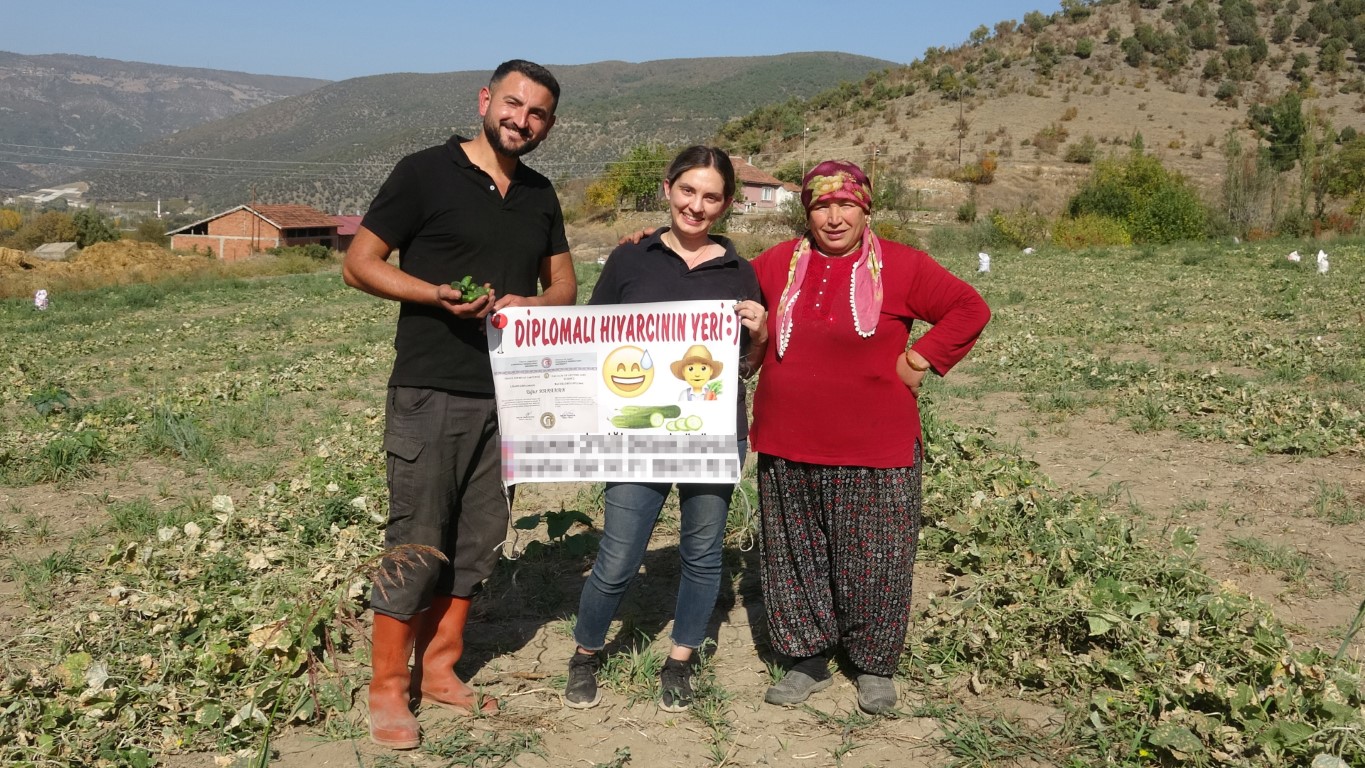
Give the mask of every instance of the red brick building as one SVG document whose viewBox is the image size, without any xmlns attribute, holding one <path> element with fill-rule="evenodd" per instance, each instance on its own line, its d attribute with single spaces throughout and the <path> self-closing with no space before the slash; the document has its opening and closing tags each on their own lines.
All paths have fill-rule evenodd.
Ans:
<svg viewBox="0 0 1365 768">
<path fill-rule="evenodd" d="M 338 250 L 338 222 L 333 217 L 306 205 L 242 205 L 170 232 L 172 249 L 209 253 L 226 261 L 235 261 L 279 246 L 319 244 Z"/>
</svg>

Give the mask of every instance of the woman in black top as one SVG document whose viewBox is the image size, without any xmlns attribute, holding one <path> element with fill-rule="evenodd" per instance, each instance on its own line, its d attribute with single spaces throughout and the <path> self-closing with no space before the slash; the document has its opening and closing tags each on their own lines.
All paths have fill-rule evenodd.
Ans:
<svg viewBox="0 0 1365 768">
<path fill-rule="evenodd" d="M 672 224 L 635 244 L 620 245 L 608 260 L 589 303 L 594 304 L 642 303 L 700 299 L 733 299 L 746 334 L 741 346 L 741 373 L 754 369 L 748 362 L 761 360 L 767 341 L 766 313 L 754 271 L 726 239 L 709 233 L 732 203 L 736 187 L 733 165 L 723 150 L 695 145 L 681 152 L 666 171 L 664 187 Z M 606 484 L 603 534 L 594 566 L 582 593 L 575 632 L 577 651 L 571 660 L 564 698 L 568 707 L 589 708 L 600 702 L 595 676 L 610 623 L 625 592 L 637 572 L 671 484 L 618 482 Z M 680 544 L 681 574 L 672 635 L 673 647 L 661 672 L 661 708 L 672 713 L 687 710 L 692 698 L 689 661 L 702 642 L 720 585 L 721 550 L 733 484 L 679 483 L 681 517 Z M 748 446 L 743 388 L 738 394 L 737 432 L 741 462 Z M 719 374 L 719 364 L 693 351 L 683 362 L 710 366 L 709 375 Z"/>
</svg>

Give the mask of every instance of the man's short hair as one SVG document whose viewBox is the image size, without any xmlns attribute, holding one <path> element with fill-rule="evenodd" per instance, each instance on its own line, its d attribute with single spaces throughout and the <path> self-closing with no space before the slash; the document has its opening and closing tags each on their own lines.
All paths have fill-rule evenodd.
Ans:
<svg viewBox="0 0 1365 768">
<path fill-rule="evenodd" d="M 489 91 L 494 90 L 496 85 L 510 73 L 515 72 L 524 76 L 549 90 L 553 96 L 552 113 L 556 109 L 560 96 L 560 86 L 556 78 L 543 66 L 526 60 L 514 59 L 503 62 L 496 68 L 489 82 Z"/>
</svg>

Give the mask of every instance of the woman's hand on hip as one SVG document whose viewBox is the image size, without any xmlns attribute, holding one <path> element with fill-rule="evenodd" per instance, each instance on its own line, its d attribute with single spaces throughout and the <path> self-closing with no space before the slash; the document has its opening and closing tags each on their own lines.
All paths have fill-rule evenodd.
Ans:
<svg viewBox="0 0 1365 768">
<path fill-rule="evenodd" d="M 913 369 L 908 362 L 904 354 L 898 354 L 896 360 L 896 372 L 900 379 L 917 399 L 928 370 L 921 371 Z"/>
</svg>

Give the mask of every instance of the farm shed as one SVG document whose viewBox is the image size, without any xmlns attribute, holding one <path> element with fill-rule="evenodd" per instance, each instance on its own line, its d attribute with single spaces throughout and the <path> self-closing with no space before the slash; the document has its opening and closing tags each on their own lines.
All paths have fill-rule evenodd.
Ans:
<svg viewBox="0 0 1365 768">
<path fill-rule="evenodd" d="M 338 222 L 331 216 L 306 205 L 283 204 L 279 205 L 242 205 L 170 232 L 172 249 L 210 253 L 227 261 L 233 261 L 280 246 L 317 244 L 338 249 Z"/>
</svg>

